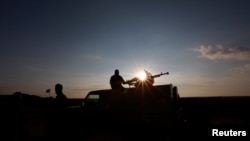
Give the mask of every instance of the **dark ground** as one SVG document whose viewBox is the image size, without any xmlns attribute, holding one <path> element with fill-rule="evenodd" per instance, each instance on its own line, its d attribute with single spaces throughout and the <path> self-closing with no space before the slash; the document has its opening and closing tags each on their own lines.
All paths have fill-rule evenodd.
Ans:
<svg viewBox="0 0 250 141">
<path fill-rule="evenodd" d="M 1 128 L 1 138 L 9 140 L 42 140 L 40 141 L 49 140 L 58 140 L 58 137 L 62 137 L 63 139 L 74 140 L 87 140 L 85 141 L 94 140 L 141 140 L 174 140 L 183 138 L 212 137 L 212 129 L 217 129 L 225 131 L 231 130 L 236 131 L 246 131 L 248 137 L 250 134 L 250 97 L 205 97 L 181 98 L 181 104 L 184 110 L 183 124 L 170 129 L 166 127 L 150 127 L 138 124 L 126 125 L 121 128 L 117 128 L 117 126 L 111 126 L 103 125 L 98 128 L 94 125 L 92 129 L 93 130 L 85 128 L 86 123 L 91 124 L 91 121 L 83 121 L 80 124 L 81 119 L 71 109 L 70 117 L 66 117 L 66 120 L 71 122 L 69 123 L 65 122 L 61 124 L 60 131 L 61 131 L 60 136 L 49 136 L 51 132 L 55 135 L 55 131 L 48 130 L 48 121 L 46 116 L 50 101 L 50 98 L 42 98 L 35 96 L 24 94 L 22 94 L 22 101 L 20 101 L 20 95 L 0 95 L 0 110 L 1 114 L 0 118 Z M 71 99 L 71 105 L 80 105 L 83 99 Z"/>
</svg>

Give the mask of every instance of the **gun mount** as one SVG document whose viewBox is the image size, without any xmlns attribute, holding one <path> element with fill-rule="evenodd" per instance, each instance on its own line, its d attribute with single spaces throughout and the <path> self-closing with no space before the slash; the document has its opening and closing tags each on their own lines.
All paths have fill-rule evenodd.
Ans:
<svg viewBox="0 0 250 141">
<path fill-rule="evenodd" d="M 162 72 L 159 74 L 153 75 L 149 72 L 146 70 L 144 70 L 144 71 L 146 75 L 146 76 L 145 80 L 142 80 L 137 77 L 135 77 L 130 80 L 125 81 L 130 85 L 128 86 L 134 85 L 136 87 L 143 85 L 152 86 L 154 83 L 154 78 L 160 77 L 160 76 L 164 75 L 168 75 L 169 73 L 170 72 L 162 73 Z"/>
</svg>

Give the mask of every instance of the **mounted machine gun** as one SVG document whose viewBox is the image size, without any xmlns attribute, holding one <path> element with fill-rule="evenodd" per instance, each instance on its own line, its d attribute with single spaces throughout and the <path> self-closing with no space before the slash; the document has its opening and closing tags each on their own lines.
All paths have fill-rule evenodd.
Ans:
<svg viewBox="0 0 250 141">
<path fill-rule="evenodd" d="M 145 85 L 152 86 L 154 82 L 154 78 L 160 77 L 160 76 L 164 75 L 168 75 L 169 73 L 170 72 L 162 73 L 163 72 L 159 73 L 161 74 L 153 75 L 149 72 L 145 70 L 144 71 L 146 75 L 146 78 L 143 80 L 139 79 L 141 78 L 135 77 L 130 80 L 125 81 L 130 85 L 128 86 L 135 85 L 133 86 L 137 87 L 141 85 Z"/>
</svg>

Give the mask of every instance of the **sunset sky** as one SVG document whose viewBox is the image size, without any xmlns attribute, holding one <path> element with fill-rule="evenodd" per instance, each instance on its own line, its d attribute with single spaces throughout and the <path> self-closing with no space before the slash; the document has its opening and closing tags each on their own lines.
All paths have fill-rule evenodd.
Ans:
<svg viewBox="0 0 250 141">
<path fill-rule="evenodd" d="M 0 5 L 0 41 L 0 94 L 12 94 L 17 91 L 44 97 L 48 96 L 46 89 L 52 89 L 50 96 L 55 96 L 54 85 L 60 82 L 64 87 L 64 92 L 67 97 L 82 98 L 91 90 L 110 89 L 109 80 L 115 69 L 119 69 L 121 74 L 125 80 L 129 80 L 145 69 L 154 74 L 165 72 L 171 73 L 155 79 L 155 85 L 170 84 L 177 86 L 181 97 L 206 96 L 250 96 L 250 3 L 246 0 L 129 0 L 1 0 Z M 128 84 L 123 86 L 128 88 Z"/>
</svg>

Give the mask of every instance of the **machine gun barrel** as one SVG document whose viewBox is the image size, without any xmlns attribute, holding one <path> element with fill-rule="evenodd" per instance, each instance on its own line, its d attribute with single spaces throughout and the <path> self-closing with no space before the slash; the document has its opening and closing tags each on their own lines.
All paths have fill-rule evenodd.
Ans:
<svg viewBox="0 0 250 141">
<path fill-rule="evenodd" d="M 159 77 L 162 75 L 168 75 L 170 73 L 168 72 L 164 73 L 160 72 L 162 73 L 155 75 L 151 76 L 154 78 Z"/>
</svg>

